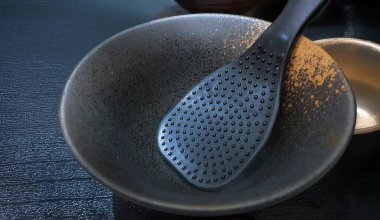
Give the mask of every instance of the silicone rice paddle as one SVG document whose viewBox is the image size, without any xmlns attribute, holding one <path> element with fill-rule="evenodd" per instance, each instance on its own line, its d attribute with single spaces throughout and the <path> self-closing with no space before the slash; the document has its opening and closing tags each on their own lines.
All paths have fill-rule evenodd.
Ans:
<svg viewBox="0 0 380 220">
<path fill-rule="evenodd" d="M 176 106 L 165 116 L 160 125 L 157 136 L 158 146 L 162 155 L 174 168 L 183 177 L 194 186 L 204 189 L 217 189 L 232 181 L 253 159 L 257 153 L 266 143 L 276 119 L 279 108 L 282 82 L 293 43 L 305 25 L 323 6 L 327 4 L 328 0 L 289 0 L 283 11 L 273 23 L 247 51 L 236 60 L 216 70 L 192 88 Z"/>
</svg>

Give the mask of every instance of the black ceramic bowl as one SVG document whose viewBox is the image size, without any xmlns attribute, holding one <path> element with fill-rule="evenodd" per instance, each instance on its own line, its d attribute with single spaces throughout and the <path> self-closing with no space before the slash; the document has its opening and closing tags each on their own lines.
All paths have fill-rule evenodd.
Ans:
<svg viewBox="0 0 380 220">
<path fill-rule="evenodd" d="M 328 55 L 310 41 L 305 38 L 296 46 L 292 64 L 288 73 L 282 99 L 283 105 L 269 141 L 248 170 L 235 181 L 219 191 L 208 192 L 197 189 L 188 184 L 160 156 L 156 143 L 156 132 L 162 118 L 192 86 L 208 73 L 220 66 L 230 62 L 248 48 L 270 23 L 261 20 L 238 16 L 215 14 L 198 14 L 164 19 L 147 23 L 117 34 L 94 49 L 78 64 L 68 81 L 63 93 L 59 116 L 64 137 L 75 157 L 90 174 L 122 197 L 151 208 L 172 213 L 192 215 L 221 215 L 245 212 L 277 203 L 297 194 L 321 178 L 337 161 L 345 150 L 353 131 L 355 122 L 355 101 L 350 87 L 340 70 Z M 318 65 L 311 65 L 316 60 L 312 57 L 320 59 Z M 298 85 L 305 81 L 304 87 Z"/>
</svg>

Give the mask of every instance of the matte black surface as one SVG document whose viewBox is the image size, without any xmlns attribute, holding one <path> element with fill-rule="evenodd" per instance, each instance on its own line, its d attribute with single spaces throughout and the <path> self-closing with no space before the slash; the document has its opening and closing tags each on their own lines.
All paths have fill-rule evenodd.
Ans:
<svg viewBox="0 0 380 220">
<path fill-rule="evenodd" d="M 299 0 L 295 1 L 289 1 L 277 19 L 265 31 L 245 53 L 231 63 L 217 69 L 192 88 L 182 99 L 164 118 L 160 125 L 157 136 L 157 143 L 161 153 L 178 173 L 193 185 L 203 189 L 216 189 L 224 186 L 235 179 L 251 162 L 267 141 L 277 117 L 279 108 L 282 83 L 293 43 L 306 24 L 328 1 L 320 0 L 311 2 Z"/>
<path fill-rule="evenodd" d="M 158 17 L 186 13 L 170 1 L 110 1 L 106 3 L 99 1 L 18 1 L 0 1 L 0 79 L 0 159 L 1 193 L 0 218 L 44 218 L 63 217 L 75 219 L 79 216 L 86 218 L 159 219 L 192 219 L 188 217 L 168 215 L 136 206 L 117 197 L 92 180 L 73 159 L 61 137 L 56 117 L 61 90 L 69 74 L 79 59 L 100 42 L 113 34 L 132 26 Z M 324 178 L 311 188 L 300 195 L 279 205 L 248 214 L 224 218 L 243 219 L 290 219 L 356 219 L 366 217 L 370 219 L 378 219 L 380 215 L 378 208 L 380 201 L 380 145 L 380 133 L 374 133 L 355 138 L 347 153 L 333 170 Z M 323 20 L 317 22 L 312 28 L 305 31 L 308 36 L 314 39 L 345 36 L 366 39 L 380 43 L 379 8 L 371 1 L 333 1 Z M 251 14 L 270 20 L 274 18 L 281 8 L 273 9 L 277 4 L 266 0 Z"/>
</svg>

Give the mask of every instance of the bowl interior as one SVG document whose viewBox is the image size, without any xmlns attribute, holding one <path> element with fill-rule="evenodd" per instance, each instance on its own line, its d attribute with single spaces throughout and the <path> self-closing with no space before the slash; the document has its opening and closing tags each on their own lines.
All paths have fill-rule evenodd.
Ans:
<svg viewBox="0 0 380 220">
<path fill-rule="evenodd" d="M 352 85 L 356 97 L 357 105 L 357 118 L 355 132 L 356 134 L 371 132 L 376 130 L 380 130 L 380 61 L 380 45 L 370 42 L 357 39 L 347 38 L 333 38 L 316 41 L 316 43 L 329 53 L 342 69 Z"/>
<path fill-rule="evenodd" d="M 147 23 L 120 33 L 103 43 L 88 54 L 78 65 L 71 76 L 64 90 L 60 112 L 60 119 L 64 136 L 74 155 L 90 174 L 122 196 L 145 206 L 174 213 L 197 215 L 219 215 L 243 212 L 266 206 L 283 200 L 298 193 L 317 180 L 333 166 L 345 149 L 352 134 L 355 116 L 355 103 L 351 89 L 339 68 L 328 55 L 306 38 L 301 38 L 295 48 L 284 86 L 281 111 L 268 144 L 248 170 L 240 178 L 219 191 L 208 192 L 196 189 L 185 182 L 160 155 L 156 143 L 156 134 L 160 121 L 164 116 L 192 86 L 210 72 L 237 57 L 248 48 L 269 24 L 265 21 L 238 16 L 201 14 L 175 17 Z"/>
</svg>

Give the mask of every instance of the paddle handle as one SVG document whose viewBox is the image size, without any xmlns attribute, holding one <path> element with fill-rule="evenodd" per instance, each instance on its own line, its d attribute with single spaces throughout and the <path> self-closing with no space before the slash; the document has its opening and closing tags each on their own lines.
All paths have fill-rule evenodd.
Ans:
<svg viewBox="0 0 380 220">
<path fill-rule="evenodd" d="M 260 39 L 265 39 L 264 44 L 269 45 L 274 42 L 276 46 L 281 45 L 285 48 L 277 48 L 278 51 L 287 52 L 291 47 L 294 41 L 303 29 L 312 18 L 325 6 L 329 3 L 329 0 L 289 0 L 285 7 L 281 13 L 268 29 L 261 35 Z"/>
</svg>

